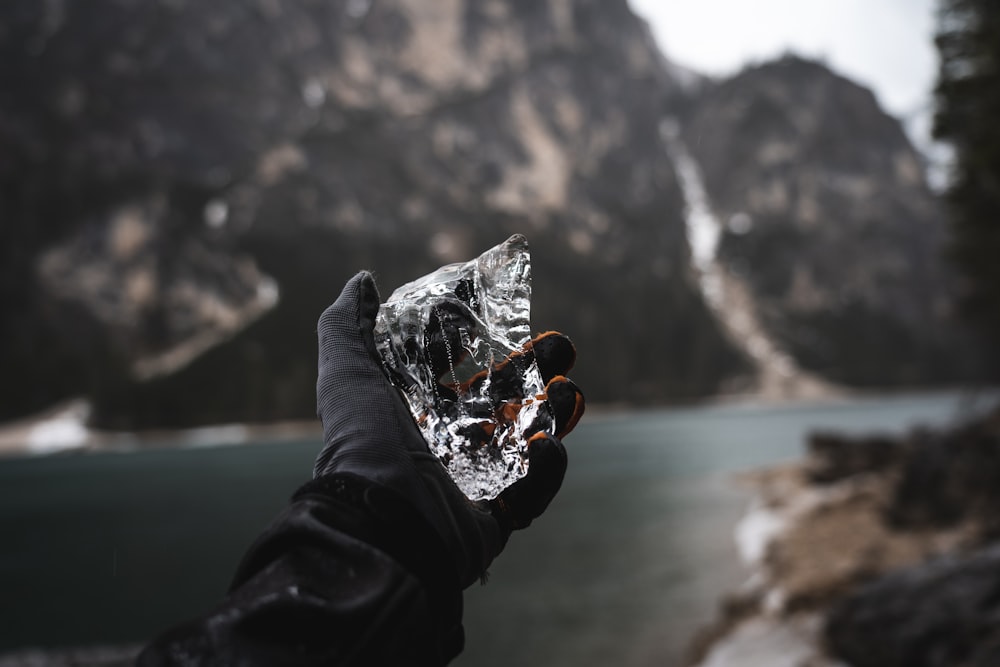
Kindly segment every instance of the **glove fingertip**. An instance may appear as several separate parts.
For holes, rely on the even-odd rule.
[[[320,317],[320,329],[326,321],[342,321],[351,317],[364,318],[373,318],[372,305],[377,313],[379,301],[378,291],[371,273],[367,271],[360,271],[347,281],[337,299],[324,310]]]
[[[568,457],[565,447],[559,438],[544,432],[540,432],[533,435],[528,441],[529,477],[545,477],[550,478],[557,477],[561,481],[568,465]]]
[[[576,349],[571,339],[564,334],[554,331],[549,331],[535,337],[530,343],[543,380],[548,381],[557,376],[566,374],[575,365],[576,355]]]
[[[546,396],[555,420],[555,435],[560,438],[564,437],[573,430],[583,415],[586,407],[584,395],[576,384],[563,376],[554,376],[546,386]]]
[[[373,275],[368,271],[360,271],[353,280],[357,281],[357,291],[359,323],[365,330],[373,328],[380,304],[380,296]]]

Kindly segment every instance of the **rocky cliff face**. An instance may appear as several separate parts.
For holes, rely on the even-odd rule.
[[[680,195],[671,165],[655,137],[663,106],[678,91],[644,27],[621,1],[502,2],[378,0],[196,3],[165,1],[142,3],[6,3],[0,41],[5,92],[0,108],[0,213],[5,219],[2,248],[2,352],[8,379],[0,416],[11,416],[68,393],[87,392],[96,399],[95,420],[109,426],[308,416],[313,408],[315,318],[354,271],[372,268],[385,291],[442,263],[471,257],[514,232],[526,233],[534,248],[535,327],[565,329],[583,350],[575,375],[593,400],[644,401],[711,393],[741,362],[710,316],[689,274]]]
[[[938,255],[942,236],[940,212],[898,123],[879,111],[871,94],[814,63],[789,58],[714,84],[666,63],[625,1],[319,0],[196,3],[187,1],[70,3],[15,0],[0,8],[0,144],[0,358],[5,372],[0,419],[22,414],[69,395],[90,395],[97,424],[110,427],[309,417],[313,409],[315,319],[352,273],[372,269],[385,292],[446,262],[468,259],[517,231],[534,247],[534,327],[566,330],[582,350],[574,376],[594,401],[645,402],[709,395],[770,357],[838,382],[880,386],[956,379],[970,374],[947,319],[948,281]],[[680,138],[703,173],[710,206],[726,224],[716,257],[738,302],[753,306],[754,337],[744,336],[710,310],[686,238],[683,194],[661,133],[663,117],[680,117]],[[739,338],[761,338],[775,354],[747,355]]]
[[[952,282],[942,251],[946,225],[940,203],[927,188],[920,159],[896,120],[883,113],[871,92],[831,72],[824,65],[790,56],[746,71],[704,90],[685,113],[683,140],[700,166],[715,213],[724,225],[719,246],[719,261],[750,288],[765,327],[803,367],[839,383],[880,386],[954,380],[965,377],[974,369],[951,316]]]

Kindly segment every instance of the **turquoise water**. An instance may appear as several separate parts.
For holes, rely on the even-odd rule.
[[[712,617],[717,596],[742,580],[730,535],[748,499],[732,482],[733,473],[799,457],[806,433],[818,429],[894,432],[916,423],[944,425],[970,409],[967,399],[953,392],[778,407],[739,405],[688,408],[591,417],[566,442],[572,462],[564,487],[548,512],[528,530],[515,534],[484,587],[474,586],[466,596],[468,647],[456,665],[675,664],[691,632]],[[319,442],[293,441],[238,447],[151,450],[127,454],[95,454],[1,461],[0,471],[0,650],[29,646],[56,646],[136,641],[211,605],[223,592],[243,550],[309,473]]]

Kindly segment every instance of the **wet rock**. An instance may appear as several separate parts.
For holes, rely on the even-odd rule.
[[[817,483],[833,483],[858,474],[872,472],[883,472],[888,468],[899,463],[906,451],[905,445],[894,439],[884,436],[876,436],[856,438],[847,438],[835,433],[812,433],[808,441],[808,473],[811,480]]]
[[[913,452],[903,460],[900,480],[895,487],[892,502],[887,511],[887,518],[893,525],[910,530],[934,530],[956,525],[972,517],[982,523],[985,534],[995,537],[1000,536],[1000,421],[1000,409],[982,418],[945,432],[918,430],[911,435],[910,442]]]
[[[969,554],[951,555],[920,566],[889,574],[860,588],[834,607],[828,616],[824,637],[832,653],[853,667],[989,667],[999,664],[1000,652],[1000,545]]]

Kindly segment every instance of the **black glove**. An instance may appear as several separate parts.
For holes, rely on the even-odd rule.
[[[423,439],[402,397],[386,378],[374,343],[373,330],[380,299],[371,275],[363,271],[350,280],[335,303],[325,310],[319,321],[319,362],[317,388],[317,409],[324,428],[324,446],[315,463],[314,477],[343,476],[358,477],[381,486],[413,508],[437,533],[453,560],[463,588],[483,576],[490,563],[503,548],[512,529],[525,527],[544,511],[560,487],[567,465],[566,451],[559,439],[574,427],[585,409],[582,392],[564,376],[575,360],[575,350],[567,337],[550,331],[538,337],[510,362],[511,373],[522,359],[535,358],[547,384],[547,397],[554,416],[556,436],[538,432],[530,439],[528,474],[491,501],[473,503],[460,491]],[[495,371],[503,373],[503,363]]]

